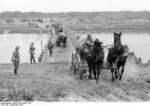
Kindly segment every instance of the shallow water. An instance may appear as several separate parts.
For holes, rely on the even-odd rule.
[[[130,50],[128,51],[133,52],[135,52],[135,54],[137,57],[141,57],[142,58],[142,62],[145,63],[150,59],[150,34],[146,33],[123,33],[121,38],[122,42],[122,44],[126,44],[128,45]],[[92,34],[92,35],[94,39],[98,38],[99,40],[103,42],[103,45],[111,45],[113,44],[114,36],[113,38],[113,33],[99,33],[101,34],[94,33],[96,34]],[[84,39],[85,38],[87,34],[83,34],[80,39]]]
[[[0,63],[11,63],[12,52],[16,49],[15,48],[16,45],[20,46],[20,51],[19,49],[20,55],[20,62],[23,63],[29,63],[30,56],[29,53],[29,44],[30,46],[31,42],[32,42],[36,43],[34,45],[36,49],[35,52],[35,57],[37,62],[39,56],[41,52],[41,40],[42,42],[42,48],[44,48],[45,42],[47,39],[47,35],[43,34],[38,34],[40,35],[36,34],[1,34],[0,37]]]

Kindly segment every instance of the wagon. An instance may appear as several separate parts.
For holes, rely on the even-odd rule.
[[[57,36],[56,42],[56,46],[59,47],[66,48],[67,46],[67,36],[60,34],[61,35]]]
[[[88,69],[88,65],[86,61],[82,59],[81,60],[80,54],[76,52],[77,53],[72,53],[71,62],[71,67],[75,75],[76,73],[80,78],[81,80],[83,75]],[[106,69],[116,69],[116,67],[107,65],[105,64],[104,64],[99,68]],[[102,46],[105,48],[111,45],[105,45],[107,46]]]

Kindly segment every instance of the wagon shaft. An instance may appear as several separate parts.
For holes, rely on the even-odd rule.
[[[116,67],[112,67],[105,65],[104,65],[99,68],[106,69],[116,69]],[[81,64],[81,68],[88,67],[88,65],[86,64]]]

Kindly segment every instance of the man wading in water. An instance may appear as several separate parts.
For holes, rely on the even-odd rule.
[[[20,60],[19,49],[21,47],[17,46],[16,47],[14,52],[13,52],[11,61],[13,62],[14,68],[14,74],[17,75],[17,72]]]
[[[36,64],[35,57],[34,54],[35,52],[34,51],[35,51],[35,47],[33,46],[34,45],[34,43],[31,43],[30,50],[29,52],[30,52],[30,64],[33,64],[33,62],[34,62],[34,64]],[[34,61],[32,62],[32,61]]]

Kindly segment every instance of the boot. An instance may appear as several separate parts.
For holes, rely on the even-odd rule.
[[[17,75],[17,69],[14,69],[14,74]]]

